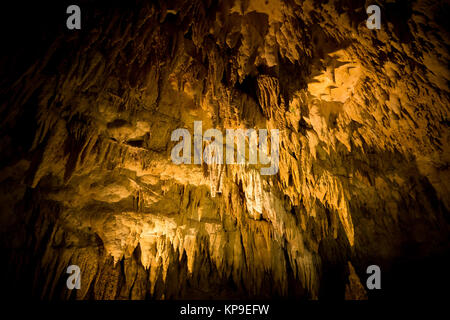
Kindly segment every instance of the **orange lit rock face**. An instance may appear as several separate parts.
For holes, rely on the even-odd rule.
[[[387,15],[381,31],[365,28],[365,8],[354,1],[322,3],[313,0],[292,2],[260,1],[226,1],[208,6],[199,1],[176,1],[172,4],[140,4],[132,9],[85,7],[98,14],[88,16],[82,33],[70,33],[54,28],[55,37],[23,72],[2,89],[2,115],[0,184],[2,243],[6,281],[21,294],[45,298],[108,299],[232,298],[239,297],[364,298],[373,293],[365,291],[366,266],[377,263],[385,273],[388,297],[404,289],[409,269],[422,271],[425,257],[440,265],[440,257],[448,253],[449,166],[449,111],[447,33],[438,26],[440,8],[419,0],[410,7],[401,0],[386,6],[385,10],[413,11],[403,20]],[[171,132],[179,127],[193,131],[193,121],[202,121],[204,129],[266,128],[280,130],[280,162],[278,175],[262,177],[256,167],[225,164],[220,193],[211,196],[212,167],[205,165],[174,165],[171,160]],[[72,263],[81,267],[82,288],[72,293],[64,287],[66,267]]]

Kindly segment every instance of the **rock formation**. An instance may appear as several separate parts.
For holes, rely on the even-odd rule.
[[[256,298],[291,297],[307,299],[342,299],[438,295],[434,288],[444,285],[448,265],[450,189],[449,152],[449,30],[444,27],[450,7],[446,1],[373,1],[382,8],[382,29],[370,31],[366,26],[368,1],[334,0],[200,0],[138,1],[78,1],[82,12],[82,30],[66,30],[66,4],[30,4],[25,11],[15,7],[3,12],[0,107],[0,218],[3,292],[12,297],[32,297],[42,299],[105,299]],[[194,121],[201,121],[205,129],[279,129],[279,172],[275,175],[261,175],[259,165],[173,164],[171,133],[179,127],[193,132]],[[382,290],[366,289],[366,268],[375,263],[382,270]],[[67,290],[67,266],[78,265],[81,270],[81,290]]]

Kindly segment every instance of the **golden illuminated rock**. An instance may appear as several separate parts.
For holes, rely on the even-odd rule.
[[[360,299],[371,295],[365,290],[366,266],[378,264],[388,282],[385,294],[395,296],[411,273],[424,269],[423,258],[444,269],[441,257],[448,254],[450,193],[448,30],[439,27],[441,4],[430,5],[428,1],[393,1],[383,7],[384,12],[398,10],[405,15],[385,14],[381,30],[368,30],[364,5],[359,1],[292,1],[234,0],[218,1],[179,1],[140,2],[134,7],[82,5],[82,12],[90,12],[81,30],[68,33],[51,18],[29,35],[43,39],[37,49],[11,45],[1,62],[5,72],[2,88],[1,121],[0,209],[5,284],[13,294],[62,299],[139,299],[277,297]],[[171,133],[179,127],[194,133],[194,121],[202,121],[203,129],[278,129],[280,133],[279,170],[276,175],[260,175],[260,165],[173,164]],[[82,273],[81,289],[71,292],[64,287],[67,265],[78,264]],[[29,49],[28,60],[20,60],[22,47]],[[435,278],[419,283],[437,285]]]

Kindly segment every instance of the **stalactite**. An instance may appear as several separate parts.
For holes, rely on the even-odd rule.
[[[366,289],[367,265],[379,264],[384,276],[383,295],[397,298],[400,292],[414,296],[438,292],[426,286],[439,285],[448,268],[443,259],[449,252],[449,115],[448,30],[441,27],[442,12],[448,12],[448,4],[426,0],[408,1],[392,0],[383,4],[382,29],[370,31],[365,24],[365,1],[194,0],[134,1],[132,6],[112,2],[101,8],[92,1],[83,1],[81,7],[87,18],[81,30],[68,32],[53,11],[43,12],[39,5],[32,17],[45,17],[37,25],[6,10],[12,23],[21,23],[27,31],[23,37],[12,37],[7,27],[0,64],[2,68],[0,151],[0,209],[2,290],[12,296],[26,294],[43,299],[78,299],[269,298],[273,297],[318,298],[370,298],[379,293]],[[201,165],[192,159],[179,164],[172,162],[172,133],[179,128],[188,131],[193,146],[195,121],[202,121],[202,130],[255,129],[280,130],[279,169],[274,175],[261,175],[262,163],[248,164],[250,139],[246,140],[245,164],[227,164],[217,149],[204,153]],[[65,286],[67,265],[78,265],[82,273],[82,289],[70,292]]]

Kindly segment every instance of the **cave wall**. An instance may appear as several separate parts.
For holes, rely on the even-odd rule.
[[[6,295],[51,299],[132,299],[297,297],[306,299],[388,297],[438,294],[427,288],[441,286],[449,250],[449,149],[448,30],[442,26],[449,3],[428,1],[380,1],[383,17],[381,30],[368,30],[365,24],[366,1],[197,0],[193,1],[78,1],[82,11],[82,30],[72,31],[65,29],[65,3],[45,7],[32,4],[18,21],[15,7],[5,11],[2,21],[5,44],[1,64],[0,198],[2,274]],[[171,160],[171,132],[179,127],[193,131],[193,121],[203,121],[203,128],[264,128],[280,130],[280,161],[278,175],[262,176],[257,166],[223,165],[221,193],[212,194],[211,181],[215,169],[207,165],[175,165]],[[383,291],[365,291],[366,268],[373,263],[382,267]],[[67,265],[79,265],[82,272],[82,289],[69,291],[65,286]]]

